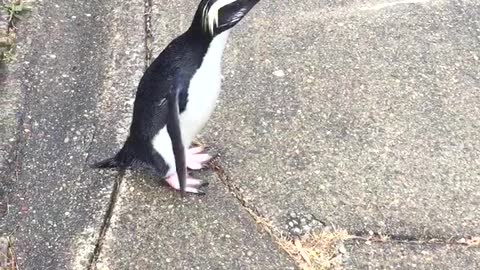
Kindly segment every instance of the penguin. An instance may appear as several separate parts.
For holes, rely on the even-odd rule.
[[[146,70],[139,83],[135,97],[132,120],[128,136],[120,151],[112,157],[93,164],[91,168],[116,168],[122,171],[140,166],[149,168],[159,175],[174,189],[181,191],[182,197],[185,193],[204,194],[202,188],[209,183],[189,177],[187,169],[196,170],[202,169],[211,158],[202,146],[189,148],[194,138],[205,125],[213,112],[221,89],[221,63],[224,49],[231,30],[260,0],[201,0],[190,26],[185,32],[170,42]]]

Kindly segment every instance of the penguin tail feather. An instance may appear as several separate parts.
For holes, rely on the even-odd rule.
[[[116,159],[116,157],[112,157],[93,164],[90,167],[94,169],[101,169],[112,168],[116,168],[121,167],[119,163]]]
[[[115,156],[95,163],[89,166],[94,169],[101,169],[116,168],[125,169],[131,166],[133,162],[135,159],[130,152],[128,143],[115,155]]]

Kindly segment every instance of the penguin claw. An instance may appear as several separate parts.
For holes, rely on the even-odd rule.
[[[208,186],[209,184],[208,182],[197,179],[191,178],[192,177],[187,177],[186,182],[185,192],[200,195],[205,195],[204,191],[200,190],[200,188]],[[165,179],[169,186],[178,191],[180,190],[180,187],[178,179],[177,174],[175,174]]]

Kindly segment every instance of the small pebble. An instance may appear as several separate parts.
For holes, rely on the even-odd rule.
[[[339,248],[338,246],[338,252],[342,254],[347,254],[347,251],[344,245],[343,244],[340,244]]]
[[[249,257],[253,256],[253,252],[252,251],[248,251],[247,254],[248,258]]]
[[[301,233],[301,229],[297,227],[293,228],[290,230],[290,232],[291,234],[295,236],[299,236]]]
[[[285,76],[285,72],[282,70],[276,70],[278,71],[274,71],[273,74],[274,76],[279,77],[283,77]]]
[[[291,219],[292,218],[296,218],[297,217],[296,213],[292,212],[290,214]]]

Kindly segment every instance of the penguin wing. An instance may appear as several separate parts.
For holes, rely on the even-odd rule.
[[[181,83],[177,83],[169,92],[167,95],[168,113],[167,124],[167,131],[171,140],[175,161],[177,175],[179,180],[180,188],[182,195],[185,193],[186,181],[187,175],[187,171],[185,157],[185,148],[182,140],[182,136],[180,127],[179,114],[179,102],[178,102],[180,93],[184,92],[186,86]]]

